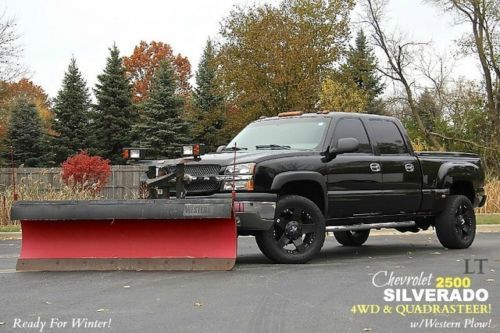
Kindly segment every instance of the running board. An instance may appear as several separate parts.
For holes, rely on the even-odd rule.
[[[383,223],[361,224],[346,225],[336,226],[327,226],[326,229],[327,232],[346,231],[366,230],[370,229],[393,228],[399,228],[412,227],[417,225],[414,221],[406,221],[404,222],[391,222]]]

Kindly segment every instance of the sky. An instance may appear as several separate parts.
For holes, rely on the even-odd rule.
[[[74,56],[90,87],[94,86],[97,75],[102,72],[111,45],[115,42],[123,55],[130,55],[135,47],[141,40],[166,42],[172,46],[174,51],[188,57],[191,63],[194,74],[207,38],[217,38],[221,21],[228,16],[234,5],[247,6],[266,2],[277,3],[276,0],[265,1],[235,0],[139,0],[0,0],[0,11],[5,10],[6,16],[15,18],[23,52],[24,62],[31,72],[31,81],[43,87],[50,97],[55,97],[60,87],[64,73],[72,56]],[[439,50],[451,50],[454,46],[454,42],[468,27],[453,25],[453,18],[442,13],[424,1],[418,0],[391,0],[388,7],[389,27],[405,30],[414,40],[432,41]],[[457,62],[454,73],[468,78],[479,79],[479,71],[475,60],[470,57]],[[358,27],[358,7],[352,17],[354,28]]]

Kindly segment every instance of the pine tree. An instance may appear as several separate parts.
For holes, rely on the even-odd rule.
[[[422,120],[426,127],[431,131],[436,131],[435,127],[441,118],[441,110],[437,102],[436,98],[430,90],[424,88],[424,90],[417,100],[416,106],[419,111],[421,115]]]
[[[24,97],[20,97],[16,101],[13,106],[8,126],[6,141],[7,146],[12,147],[14,151],[14,160],[17,165],[22,164],[31,167],[40,166],[43,164],[45,155],[44,136],[40,117],[34,104]]]
[[[362,29],[358,31],[355,41],[355,46],[350,48],[347,55],[347,62],[342,68],[342,73],[345,78],[353,81],[364,94],[367,100],[367,111],[376,112],[380,103],[376,98],[384,91],[384,86],[379,75],[377,75],[377,61],[372,48],[368,45],[366,37]]]
[[[216,77],[216,70],[214,62],[216,51],[211,40],[208,40],[204,49],[196,74],[196,87],[193,94],[193,103],[195,110],[197,123],[194,126],[194,139],[198,142],[204,143],[210,146],[214,146],[218,144],[218,135],[224,124],[224,114],[222,108],[223,97],[218,94],[215,81]]]
[[[180,145],[190,142],[189,141],[188,133],[189,125],[182,117],[184,102],[183,98],[176,94],[176,80],[174,71],[170,63],[163,61],[157,71],[153,79],[152,88],[150,92],[149,98],[145,103],[141,123],[136,126],[136,132],[140,134],[141,144],[149,147],[152,155],[161,156],[175,157],[179,155]]]
[[[90,111],[91,103],[89,91],[87,87],[86,82],[76,64],[75,58],[72,58],[64,77],[62,87],[54,101],[54,118],[52,127],[56,134],[52,140],[51,149],[55,163],[59,164],[65,160],[70,156],[76,154],[81,150],[89,148],[90,144],[89,139]]]
[[[110,50],[110,55],[107,60],[106,66],[103,73],[98,76],[98,82],[94,91],[97,101],[93,115],[93,139],[96,149],[96,153],[110,160],[114,164],[120,164],[124,163],[122,156],[122,148],[128,146],[133,141],[132,132],[132,127],[136,119],[136,114],[132,105],[131,86],[120,57],[118,48],[114,45]]]

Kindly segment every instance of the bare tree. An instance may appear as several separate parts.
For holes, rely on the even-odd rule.
[[[17,43],[20,37],[16,30],[16,24],[14,19],[6,17],[6,13],[4,11],[0,16],[0,81],[9,81],[19,77],[26,73],[26,70],[20,62],[22,51],[22,47]]]
[[[481,66],[486,94],[486,107],[488,111],[488,117],[493,124],[492,143],[497,144],[500,136],[500,6],[497,0],[430,0],[448,11],[456,14],[459,20],[458,23],[469,23],[471,28],[471,33],[461,40],[461,46],[463,46],[465,52],[471,51],[477,55]]]
[[[416,102],[414,89],[415,83],[410,74],[417,61],[416,56],[421,53],[421,48],[429,43],[408,41],[404,35],[395,33],[389,36],[386,33],[382,25],[384,18],[383,13],[386,2],[382,0],[366,0],[365,7],[365,22],[370,26],[372,37],[376,46],[380,49],[385,56],[385,65],[382,61],[378,69],[383,75],[394,81],[399,83],[403,88],[405,95],[406,102],[419,129],[436,149],[443,150],[442,146],[430,130],[425,126]]]
[[[446,101],[448,86],[451,80],[451,75],[456,62],[449,55],[436,53],[434,49],[429,52],[420,52],[419,59],[416,69],[427,82],[425,83],[430,83],[430,87],[437,98],[439,104],[439,108],[442,112],[447,101]],[[423,85],[422,88],[428,88],[428,85]],[[442,114],[433,116],[441,116]]]

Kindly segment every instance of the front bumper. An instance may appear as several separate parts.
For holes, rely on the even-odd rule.
[[[277,198],[277,194],[265,193],[236,193],[235,202],[233,208],[235,212],[238,234],[250,234],[254,232],[267,230],[273,226]],[[199,198],[230,199],[231,197],[231,193],[219,193],[208,196],[199,197]]]

